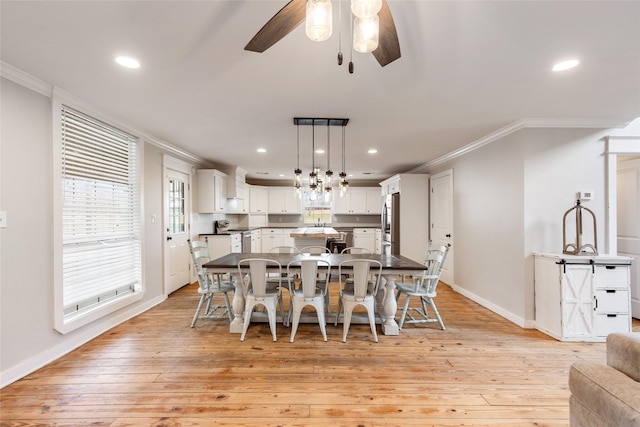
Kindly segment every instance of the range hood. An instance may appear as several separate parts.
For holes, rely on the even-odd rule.
[[[234,199],[248,199],[248,189],[245,178],[247,171],[239,167],[234,167],[229,170],[227,182],[227,198]]]

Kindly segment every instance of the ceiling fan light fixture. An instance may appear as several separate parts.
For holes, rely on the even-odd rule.
[[[308,0],[306,6],[305,31],[307,37],[314,41],[325,41],[332,35],[332,5],[330,0]]]
[[[361,18],[367,18],[378,14],[382,7],[382,0],[351,0],[351,10],[354,16]]]
[[[379,19],[377,15],[373,15],[372,17],[364,18],[354,17],[353,34],[353,47],[355,51],[362,53],[370,53],[377,49],[379,42]]]

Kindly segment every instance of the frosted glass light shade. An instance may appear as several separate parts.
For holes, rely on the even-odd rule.
[[[353,14],[357,17],[362,18],[367,18],[377,14],[381,10],[382,4],[382,0],[351,0],[351,10]]]
[[[332,5],[330,0],[307,0],[306,10],[305,29],[307,37],[314,41],[325,41],[332,35]]]
[[[368,53],[373,51],[378,47],[379,41],[379,19],[377,15],[373,15],[372,17],[361,19],[363,18],[354,17],[353,36],[353,47],[355,51],[362,53]]]

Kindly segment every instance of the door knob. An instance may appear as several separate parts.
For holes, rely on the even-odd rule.
[[[173,240],[172,239],[172,237],[171,236],[167,236],[167,241]]]
[[[451,234],[446,234],[445,237],[450,238],[451,238]]]

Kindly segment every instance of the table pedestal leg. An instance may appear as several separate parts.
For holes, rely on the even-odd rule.
[[[244,325],[244,320],[243,318],[245,305],[244,290],[244,282],[240,275],[232,275],[237,276],[235,281],[234,279],[235,289],[234,294],[232,302],[232,310],[234,315],[234,319],[230,324],[230,333],[242,333]]]
[[[399,328],[397,323],[395,320],[395,316],[397,309],[397,303],[395,297],[395,293],[396,283],[395,285],[396,274],[383,274],[385,285],[384,299],[382,303],[382,330],[385,335],[399,335]]]

